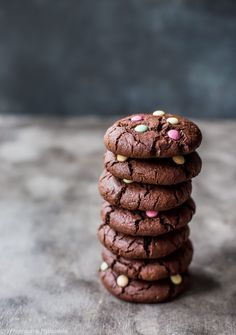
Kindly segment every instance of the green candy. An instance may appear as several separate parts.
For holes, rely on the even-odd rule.
[[[148,130],[148,126],[144,125],[138,125],[133,129],[136,131],[142,133],[147,131]]]

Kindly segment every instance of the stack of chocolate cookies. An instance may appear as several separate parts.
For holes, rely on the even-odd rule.
[[[114,295],[125,301],[155,303],[172,299],[185,289],[189,275],[187,271],[193,257],[193,247],[189,237],[189,229],[188,225],[195,211],[195,204],[191,197],[191,179],[198,175],[201,169],[201,160],[196,151],[202,140],[202,135],[197,125],[185,118],[169,114],[162,111],[156,111],[152,114],[142,114],[130,116],[120,120],[107,130],[104,139],[107,150],[105,157],[105,169],[99,180],[99,191],[105,201],[101,210],[102,223],[98,231],[99,240],[104,246],[102,253],[103,261],[100,268],[100,277],[105,287]]]

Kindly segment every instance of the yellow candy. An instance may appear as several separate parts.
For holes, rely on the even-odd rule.
[[[106,271],[109,267],[109,266],[105,261],[101,263],[100,270],[102,271]]]
[[[155,116],[162,116],[166,113],[164,111],[158,110],[156,111],[154,111],[153,114]]]
[[[117,155],[116,160],[117,158],[117,161],[121,162],[125,162],[128,158],[128,157],[121,155]]]
[[[172,159],[176,164],[181,165],[185,163],[185,159],[184,156],[178,155],[177,156],[173,156]]]
[[[118,286],[122,287],[126,287],[128,285],[129,281],[128,277],[127,277],[124,275],[120,275],[118,276],[116,281]]]
[[[182,283],[182,278],[180,274],[175,275],[171,276],[170,275],[171,282],[176,285],[178,285]]]
[[[169,117],[169,119],[168,117],[166,121],[171,124],[174,125],[178,124],[179,122],[180,121],[176,118],[174,117]]]
[[[127,184],[133,183],[133,181],[128,179],[123,179],[123,182]]]

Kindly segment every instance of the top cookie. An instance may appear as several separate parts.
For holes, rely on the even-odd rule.
[[[133,115],[122,119],[114,123],[107,131],[104,137],[104,142],[108,150],[112,151],[113,153],[129,157],[137,158],[170,157],[190,153],[196,150],[201,143],[202,137],[200,129],[192,122],[184,117],[170,114],[158,111],[153,114],[162,114],[164,115],[143,114]]]

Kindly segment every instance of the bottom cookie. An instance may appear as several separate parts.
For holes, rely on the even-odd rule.
[[[150,282],[139,280],[128,279],[126,276],[117,274],[109,268],[109,269],[100,272],[100,277],[103,284],[109,292],[118,298],[129,302],[142,303],[157,303],[161,302],[168,301],[174,298],[186,289],[188,282],[189,277],[186,273],[169,278],[156,281]]]

